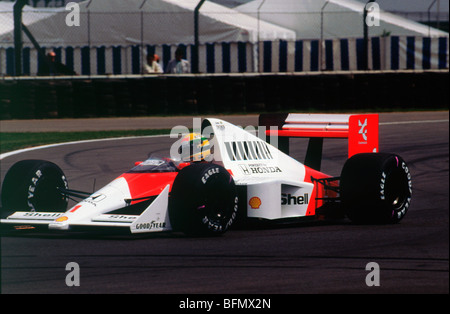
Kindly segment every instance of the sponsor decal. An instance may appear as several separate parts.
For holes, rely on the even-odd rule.
[[[31,183],[28,187],[27,200],[27,204],[31,212],[36,212],[35,206],[34,205],[34,201],[35,193],[39,180],[44,176],[45,178],[45,174],[43,174],[41,170],[38,169],[35,173],[33,177],[31,179]],[[64,184],[64,188],[68,188],[67,178],[63,175],[61,178]]]
[[[219,172],[219,168],[212,168],[208,170],[203,176],[201,180],[202,180],[203,184],[207,184],[206,183],[209,177],[213,175],[214,174],[220,173]]]
[[[134,220],[138,218],[136,216],[128,215],[111,215],[107,218],[109,219],[120,220]]]
[[[29,217],[40,218],[40,217],[45,218],[59,217],[62,213],[52,213],[34,212],[27,212],[23,213],[24,218],[25,217]]]
[[[68,220],[68,217],[67,216],[63,216],[58,218],[54,221],[57,222],[63,222]]]
[[[138,230],[143,229],[152,230],[150,229],[164,228],[166,227],[166,223],[164,222],[160,222],[153,221],[146,223],[142,223],[136,224],[136,227],[134,227]]]
[[[105,199],[106,197],[106,195],[102,194],[95,194],[83,200],[82,202],[85,202],[90,204],[94,206],[97,206],[96,202],[97,203]]]
[[[207,226],[207,228],[214,231],[221,232],[226,230],[231,226],[235,219],[237,215],[238,205],[238,198],[236,195],[234,202],[233,212],[227,222],[226,222],[222,219],[216,220],[218,219],[211,219],[207,216],[203,216],[202,223]]]
[[[277,166],[268,166],[264,164],[249,164],[251,165],[240,164],[239,166],[244,175],[261,174],[281,173],[283,171]]]
[[[211,230],[221,232],[223,229],[223,227],[221,223],[220,222],[209,219],[207,216],[204,216],[202,220],[202,223],[205,225],[207,225],[207,228]]]
[[[299,196],[292,195],[290,194],[282,193],[281,201],[281,205],[307,205],[309,202],[309,194],[307,193],[303,194],[305,195]]]
[[[29,207],[31,212],[32,212],[36,211],[33,202],[34,198],[34,194],[36,187],[37,183],[41,177],[43,175],[42,174],[41,170],[37,170],[35,173],[35,174],[31,180],[31,184],[28,188],[28,191],[27,204]]]
[[[216,128],[221,131],[224,131],[225,130],[225,126],[222,121],[217,121],[216,123],[215,121]]]
[[[358,142],[361,144],[366,144],[367,138],[367,128],[366,130],[367,124],[367,119],[364,119],[366,120],[362,123],[359,119],[358,122],[359,127],[361,127],[358,133],[362,136],[365,142]]]
[[[412,194],[412,185],[411,174],[408,167],[407,166],[405,162],[402,162],[402,168],[405,172],[407,176],[408,181],[408,185],[410,194]]]
[[[228,156],[231,161],[254,160],[261,160],[274,159],[266,143],[261,141],[234,141],[232,142],[224,142]]]
[[[405,173],[407,177],[408,183],[409,195],[404,202],[401,208],[399,208],[391,213],[393,214],[391,215],[397,215],[397,218],[400,219],[405,215],[410,205],[411,200],[412,188],[412,184],[411,175],[410,171],[405,162],[402,162],[401,167],[402,169]],[[386,200],[386,196],[385,187],[387,175],[384,171],[381,175],[380,186],[380,199],[382,200]],[[398,160],[396,157],[397,161],[397,167],[398,165]]]
[[[385,200],[385,186],[386,176],[385,172],[383,172],[381,177],[380,188],[381,188],[380,191],[380,199]]]
[[[258,197],[252,197],[249,201],[249,205],[250,205],[252,209],[259,209],[262,203],[260,198]]]

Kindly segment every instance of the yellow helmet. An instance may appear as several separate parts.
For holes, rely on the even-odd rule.
[[[205,160],[209,160],[209,156],[211,155],[210,148],[210,144],[208,140],[197,133],[191,133],[183,137],[181,141],[181,145],[179,149],[179,153],[183,161],[189,161],[196,162]]]

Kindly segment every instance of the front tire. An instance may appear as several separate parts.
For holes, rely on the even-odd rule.
[[[226,169],[218,165],[207,163],[199,163],[183,168],[177,176],[175,180],[172,188],[169,206],[169,215],[171,224],[174,231],[181,231],[187,235],[200,236],[210,236],[223,234],[233,223],[237,214],[238,199],[235,184],[233,179]]]
[[[66,178],[62,170],[55,164],[51,162],[42,160],[24,160],[16,163],[9,169],[2,184],[2,191],[1,195],[2,207],[1,217],[6,216],[16,211],[43,212],[63,212],[67,209],[68,200],[57,189],[62,188],[67,189],[68,185]]]
[[[341,199],[342,205],[349,219],[356,223],[379,223],[383,224],[394,223],[398,223],[406,214],[410,205],[412,192],[412,186],[411,175],[405,161],[399,156],[394,154],[376,153],[364,153],[357,154],[348,159],[342,170],[340,183]]]

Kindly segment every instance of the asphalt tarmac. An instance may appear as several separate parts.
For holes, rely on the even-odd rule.
[[[1,292],[5,294],[14,293],[90,293],[203,294],[245,295],[254,293],[254,297],[265,294],[386,293],[449,293],[449,112],[438,112],[380,114],[380,151],[399,153],[407,162],[413,177],[413,199],[409,212],[398,225],[355,225],[346,220],[332,222],[302,223],[274,227],[231,230],[218,238],[192,238],[176,233],[163,233],[143,236],[42,233],[33,230],[3,231],[1,239]],[[71,189],[87,190],[98,189],[132,167],[135,161],[145,159],[151,152],[167,152],[175,139],[162,136],[81,143],[34,150],[0,159],[2,181],[6,172],[16,161],[24,159],[45,159],[55,162],[65,171]],[[332,175],[339,175],[346,158],[347,147],[345,140],[325,140],[323,171]],[[65,268],[72,261],[80,266],[80,286],[68,286],[65,279],[71,272]],[[302,160],[305,149],[304,140],[294,140],[291,144],[293,156]],[[379,266],[379,285],[371,286],[365,282],[371,275],[370,262]],[[244,126],[256,123],[257,117],[251,116],[229,121]],[[167,128],[186,122],[192,126],[192,117],[182,117],[186,120],[169,120]],[[86,128],[75,122],[76,129]],[[6,131],[2,120],[2,132]]]

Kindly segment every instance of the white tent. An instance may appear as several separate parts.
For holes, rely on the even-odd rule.
[[[153,45],[174,44],[184,44],[188,45],[194,43],[194,10],[199,0],[94,0],[80,2],[80,26],[67,26],[66,18],[70,12],[63,8],[42,10],[24,7],[23,21],[36,39],[41,45],[54,46],[121,46],[144,43]],[[288,29],[265,22],[259,22],[254,18],[214,3],[206,2],[200,10],[199,23],[200,43],[233,42],[254,42],[258,40],[295,39],[295,32]],[[10,14],[0,12],[0,45],[13,45],[13,32],[12,3],[2,3],[2,11]],[[29,40],[24,35],[24,45],[30,44]]]
[[[364,3],[352,0],[255,0],[232,9],[207,1],[201,6],[199,18],[199,72],[217,73],[260,72],[287,72],[357,70],[364,69],[363,16]],[[165,67],[179,43],[186,46],[186,58],[192,62],[194,38],[194,10],[200,0],[90,0],[80,2],[80,26],[68,26],[66,22],[69,12],[63,8],[42,10],[25,6],[22,20],[42,47],[55,50],[58,59],[80,74],[140,74],[147,53],[157,53]],[[380,26],[369,27],[369,68],[377,70],[420,69],[448,69],[448,33],[381,11]],[[13,2],[0,2],[0,74],[14,74]],[[36,51],[24,35],[23,72],[31,75],[38,72],[40,62]]]
[[[239,6],[233,9],[255,17],[259,15],[262,20],[284,27],[295,30],[297,39],[319,39],[354,38],[363,37],[363,14],[365,3],[353,0],[255,0]],[[443,32],[393,14],[382,11],[383,7],[380,7],[380,26],[373,26],[368,28],[369,36],[380,36],[384,35],[399,36],[420,36],[435,37],[448,36],[448,33]]]
[[[14,42],[14,17],[13,12],[14,2],[0,2],[0,46],[10,44]],[[36,9],[30,6],[26,6],[23,8],[22,21],[25,25],[31,25],[48,19],[57,14],[58,11],[53,9]]]

